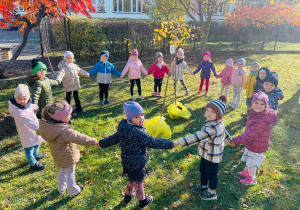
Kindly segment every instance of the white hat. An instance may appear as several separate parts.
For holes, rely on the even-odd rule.
[[[23,84],[19,84],[15,91],[14,97],[22,96],[26,96],[26,97],[30,98],[30,93],[27,85]]]
[[[74,54],[70,51],[66,51],[64,54],[64,58],[65,60],[66,56],[71,55],[74,59]]]

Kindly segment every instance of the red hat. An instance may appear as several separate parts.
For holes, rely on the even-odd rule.
[[[137,56],[137,58],[139,53],[137,49],[133,49],[131,53],[131,56]]]

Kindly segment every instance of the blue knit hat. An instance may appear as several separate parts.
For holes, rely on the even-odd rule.
[[[251,65],[251,66],[255,64],[257,64],[260,69],[260,64],[257,62],[253,62]]]
[[[129,121],[133,118],[139,114],[144,113],[143,109],[140,105],[139,103],[135,102],[128,101],[123,104],[123,108],[127,119]]]
[[[241,58],[237,60],[237,63],[242,62],[245,66],[246,64],[246,60],[243,58]]]
[[[263,83],[265,82],[269,82],[273,84],[277,87],[278,85],[279,80],[278,75],[276,72],[269,72],[271,73],[267,74],[263,81]]]
[[[107,51],[102,51],[100,54],[100,56],[104,54],[105,54],[108,60],[109,57],[109,52]]]

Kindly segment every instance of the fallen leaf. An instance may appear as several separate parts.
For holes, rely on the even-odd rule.
[[[171,208],[175,208],[179,207],[180,204],[175,204],[171,205]]]
[[[186,165],[182,165],[183,168],[186,168],[188,166]]]
[[[277,184],[276,186],[282,189],[284,189],[284,188],[281,184]]]
[[[109,180],[107,179],[103,180],[106,182],[109,182]]]
[[[269,169],[268,169],[272,174],[277,175],[273,170]]]
[[[116,155],[115,158],[120,159],[122,157],[120,155]]]
[[[236,156],[235,155],[233,159],[236,159],[238,157]]]
[[[8,144],[9,146],[13,146],[17,144],[19,142],[13,142]]]
[[[31,194],[29,193],[24,196],[27,197]]]
[[[85,154],[86,152],[82,150],[80,150],[81,155],[82,154]]]
[[[214,204],[212,208],[214,210],[218,208],[216,204]]]
[[[192,187],[193,185],[193,183],[189,183],[191,184],[188,186]]]

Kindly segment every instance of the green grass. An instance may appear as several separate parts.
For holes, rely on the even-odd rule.
[[[226,209],[230,208],[239,209],[296,209],[300,201],[299,151],[300,119],[299,108],[300,88],[299,77],[300,55],[255,55],[246,57],[248,64],[247,71],[251,62],[258,61],[263,66],[270,66],[273,71],[277,71],[280,78],[279,87],[283,89],[285,97],[279,104],[278,120],[272,129],[270,149],[265,154],[267,158],[258,171],[258,186],[244,186],[239,183],[240,178],[237,173],[245,168],[245,163],[240,160],[243,146],[233,148],[226,146],[224,156],[219,168],[217,193],[219,197],[217,201],[202,201],[196,194],[191,191],[191,186],[197,184],[200,178],[199,167],[199,159],[196,147],[178,148],[171,150],[159,150],[149,149],[150,158],[148,164],[150,174],[145,185],[146,193],[154,196],[154,203],[148,209],[171,209],[173,204],[179,209]],[[49,155],[40,162],[47,164],[46,170],[39,172],[28,171],[28,164],[22,164],[26,161],[23,148],[20,143],[10,147],[8,144],[19,140],[18,134],[4,139],[0,143],[0,207],[11,209],[121,209],[119,204],[123,197],[122,193],[125,189],[127,181],[126,177],[121,177],[122,169],[119,157],[120,153],[119,145],[102,150],[92,147],[78,146],[79,150],[85,151],[76,167],[76,176],[77,182],[84,183],[88,181],[83,192],[74,199],[69,199],[67,194],[59,195],[56,186],[58,168],[53,162],[47,142],[42,143],[40,151]],[[81,78],[82,89],[79,94],[86,113],[80,115],[71,122],[75,130],[100,139],[114,133],[120,120],[124,117],[122,105],[125,101],[130,99],[128,79],[120,80],[115,77],[110,89],[111,104],[99,107],[98,88],[94,77],[90,79]],[[187,86],[192,90],[190,96],[185,97],[181,85],[178,98],[192,113],[190,120],[172,120],[165,114],[166,120],[172,131],[172,139],[176,140],[192,133],[201,128],[204,121],[204,108],[207,102],[218,97],[220,90],[220,80],[212,78],[210,88],[209,97],[195,96],[199,86],[199,74],[193,77],[185,74]],[[145,99],[140,102],[146,114],[146,119],[159,115],[162,105],[162,99],[152,97],[153,85],[153,76],[142,78],[142,88]],[[246,120],[240,115],[246,111],[245,100],[245,91],[242,91],[241,107],[237,110],[227,110],[223,118],[229,133],[233,136],[240,134],[244,131]],[[8,114],[7,101],[14,92],[14,87],[1,90],[0,111]],[[64,99],[65,95],[62,86],[53,87],[54,98],[59,100]],[[226,57],[213,58],[218,74],[223,68]],[[166,104],[170,104],[174,101],[173,88],[169,86]],[[126,209],[137,209],[138,201],[134,200]],[[229,103],[232,98],[232,90],[230,90]],[[191,64],[192,70],[197,67]],[[164,88],[167,79],[164,79]]]

